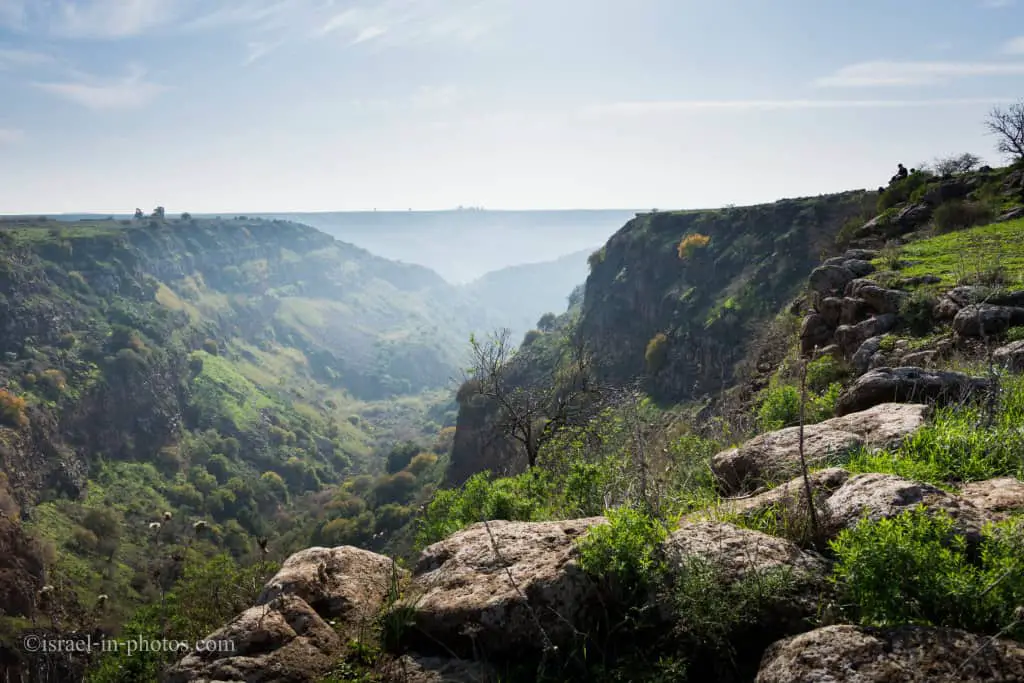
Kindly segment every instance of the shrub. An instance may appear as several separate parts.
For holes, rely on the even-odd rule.
[[[631,507],[622,507],[608,512],[608,523],[591,527],[578,543],[580,564],[585,571],[608,582],[613,594],[626,598],[636,595],[653,586],[658,580],[663,561],[660,555],[660,546],[669,533],[660,521]]]
[[[964,153],[964,154],[938,158],[932,163],[932,167],[935,173],[940,176],[956,175],[970,172],[981,163],[981,158],[970,153]]]
[[[924,186],[934,176],[926,171],[919,170],[893,183],[883,191],[878,200],[877,209],[880,213],[910,199],[911,195]]]
[[[206,339],[202,344],[202,349],[207,353],[214,356],[218,355],[219,351],[218,343],[212,339]]]
[[[649,340],[645,352],[645,361],[648,372],[654,374],[663,368],[667,360],[668,344],[668,337],[663,333],[659,332]]]
[[[1024,625],[1014,619],[1013,611],[1024,599],[1024,574],[1013,570],[1024,550],[1024,527],[1019,519],[988,526],[984,529],[979,564],[972,564],[964,537],[956,533],[953,520],[943,511],[930,511],[921,506],[893,518],[876,521],[863,520],[853,528],[842,531],[830,545],[837,558],[833,576],[843,603],[851,606],[852,617],[863,625],[886,626],[908,623],[958,628],[976,632],[994,633],[1016,621],[1015,635],[1024,634]]]
[[[549,312],[543,315],[537,322],[536,326],[538,330],[546,332],[551,331],[554,329],[557,319],[556,314]]]
[[[5,389],[0,389],[0,422],[9,426],[17,428],[22,428],[27,427],[29,422],[26,413],[26,403],[24,399],[11,393]]]
[[[603,247],[590,254],[588,258],[588,264],[591,270],[595,268],[599,265],[604,262],[606,255],[606,251],[605,247]]]
[[[435,465],[438,459],[436,454],[423,452],[416,455],[407,466],[406,470],[418,477]]]
[[[942,233],[966,229],[991,222],[994,217],[994,213],[990,207],[983,203],[958,200],[953,200],[944,203],[937,207],[932,218],[933,224],[937,232]]]
[[[806,380],[807,386],[811,391],[819,392],[828,388],[832,383],[840,381],[848,376],[849,370],[843,363],[831,355],[827,354],[808,363]]]
[[[931,332],[935,322],[933,312],[938,301],[935,295],[923,290],[916,290],[900,304],[900,320],[907,330],[916,336],[925,336]]]
[[[759,398],[756,419],[759,431],[764,432],[799,425],[801,396],[799,387],[786,384],[776,384],[763,391]],[[841,382],[832,382],[820,393],[808,391],[804,414],[804,424],[814,424],[832,416],[842,387]]]
[[[536,329],[534,329],[526,332],[526,333],[521,344],[522,347],[527,347],[534,343],[538,339],[544,334],[541,331]]]
[[[386,470],[388,474],[394,474],[406,468],[412,460],[421,450],[417,443],[410,441],[404,441],[394,446],[388,454],[386,460]]]
[[[680,260],[684,260],[693,254],[697,250],[705,248],[710,243],[710,237],[700,233],[694,233],[684,236],[677,245],[677,255]]]
[[[66,379],[64,375],[60,370],[54,369],[47,369],[39,376],[39,383],[45,387],[51,394],[59,394],[64,392],[67,387]]]
[[[88,283],[79,271],[71,271],[67,273],[69,281],[73,289],[80,292],[86,292],[90,289]]]
[[[77,341],[77,340],[74,334],[69,332],[64,334],[61,336],[58,344],[60,348],[65,349],[69,349],[73,348]]]
[[[377,481],[374,488],[374,498],[378,504],[395,503],[406,503],[411,498],[416,486],[416,477],[408,472],[401,471],[394,474],[381,476]]]
[[[201,355],[192,355],[189,360],[189,370],[193,376],[197,376],[202,373],[204,366],[204,361]]]

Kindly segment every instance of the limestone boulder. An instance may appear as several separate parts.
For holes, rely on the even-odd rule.
[[[928,412],[927,406],[911,404],[882,404],[863,412],[804,426],[804,455],[809,467],[818,467],[842,461],[850,453],[863,447],[872,448],[891,447],[924,425]],[[800,427],[789,427],[760,435],[735,448],[721,452],[712,458],[711,467],[721,491],[726,495],[751,492],[764,485],[787,481],[800,473],[799,452]]]
[[[835,413],[840,416],[862,411],[881,403],[904,402],[930,403],[934,404],[951,403],[970,399],[988,390],[991,385],[988,379],[974,377],[961,373],[922,369],[918,367],[879,367],[860,376],[839,395]]]
[[[454,653],[463,657],[482,655],[489,661],[537,654],[549,638],[550,644],[564,648],[572,646],[576,632],[587,632],[598,603],[596,583],[578,566],[575,542],[594,526],[607,522],[602,516],[575,520],[537,523],[498,521],[475,524],[425,549],[416,563],[406,601],[400,608],[410,610],[415,627],[410,633],[414,650],[420,645],[423,652]]]
[[[989,643],[989,637],[956,630],[909,626],[891,629],[873,629],[844,625],[835,625],[821,628],[777,642],[764,653],[755,683],[794,683],[798,682],[839,683],[960,683],[967,681],[986,681],[992,683],[1011,683],[1024,680],[1024,645],[1000,638]]]

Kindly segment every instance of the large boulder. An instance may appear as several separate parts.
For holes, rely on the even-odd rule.
[[[566,649],[572,646],[576,633],[588,631],[599,605],[596,583],[578,566],[575,542],[593,526],[607,522],[603,517],[538,523],[497,521],[476,524],[424,549],[416,565],[407,598],[398,608],[410,610],[415,627],[408,636],[425,654],[440,649],[439,654],[454,653],[460,656],[482,655],[489,661],[539,654],[549,639],[551,645]]]
[[[800,332],[801,348],[803,353],[807,354],[811,352],[816,348],[827,346],[831,340],[832,334],[832,330],[822,315],[812,313],[804,318]]]
[[[1013,372],[1024,372],[1024,340],[1019,340],[1000,347],[993,354],[993,361]]]
[[[350,546],[332,548],[312,547],[294,554],[285,561],[276,575],[268,581],[257,601],[257,605],[267,604],[283,595],[293,595],[302,599],[322,617],[329,620],[338,620],[355,628],[370,622],[378,615],[392,587],[401,582],[408,573],[397,567],[390,558],[365,550]]]
[[[990,520],[983,511],[965,499],[928,484],[912,481],[892,474],[868,473],[851,477],[832,493],[826,504],[827,523],[831,534],[854,526],[863,518],[876,521],[895,517],[920,505],[924,506],[930,512],[940,511],[948,514],[953,520],[956,531],[972,542],[980,540],[982,526]]]
[[[965,337],[976,337],[1001,334],[1010,328],[1016,326],[1024,325],[1024,308],[1020,307],[985,304],[967,305],[958,312],[953,320],[953,328],[956,333]]]
[[[877,314],[896,313],[900,310],[901,305],[907,298],[907,293],[897,290],[884,288],[877,286],[863,286],[857,291],[857,296],[864,301],[869,308]]]
[[[232,644],[211,652],[192,652],[169,669],[170,683],[184,683],[188,681],[303,682],[320,680],[344,650],[346,640],[365,628],[381,612],[390,588],[405,575],[389,558],[350,546],[331,548],[313,547],[291,555],[264,588],[255,605],[209,636],[206,640]]]
[[[842,311],[842,299],[835,297],[825,297],[819,301],[816,307],[817,312],[824,321],[830,330],[835,328],[839,324]]]
[[[851,359],[851,364],[856,374],[860,375],[866,372],[870,369],[877,354],[881,353],[881,348],[884,337],[880,335],[872,337],[864,341],[853,355]]]
[[[898,322],[897,316],[893,314],[882,314],[863,321],[855,325],[842,325],[836,329],[834,337],[837,343],[848,353],[853,353],[863,342],[872,337],[886,334],[895,328]]]
[[[874,369],[859,377],[839,395],[835,413],[840,416],[862,411],[879,404],[895,402],[947,403],[965,400],[989,389],[990,383],[987,379],[973,377],[961,373],[930,370],[915,367],[881,368]]]
[[[218,647],[190,653],[167,671],[167,683],[190,683],[194,681],[244,682],[249,683],[313,683],[321,679],[330,669],[345,647],[341,638],[305,601],[295,595],[283,595],[265,604],[252,607],[206,638],[207,641],[218,643]]]
[[[859,413],[804,426],[804,456],[810,468],[843,460],[847,454],[864,447],[871,448],[891,447],[923,426],[928,412],[927,406],[910,404],[884,404]],[[790,427],[760,435],[735,448],[721,452],[712,458],[711,468],[717,479],[719,487],[726,496],[752,491],[767,484],[789,480],[800,473],[799,454],[800,427]]]
[[[1014,477],[1003,477],[981,481],[965,483],[960,488],[959,495],[983,511],[991,518],[997,520],[1006,518],[1009,514],[1024,510],[1024,482]]]
[[[758,494],[723,499],[718,505],[686,515],[683,519],[688,522],[733,518],[738,517],[749,519],[758,518],[773,509],[779,512],[798,510],[806,499],[805,483],[803,477],[799,476],[783,484]],[[820,469],[808,474],[808,481],[812,491],[812,495],[817,503],[824,501],[852,475],[847,470],[837,467]]]
[[[814,269],[809,276],[809,289],[820,297],[833,296],[842,294],[847,284],[856,277],[852,271],[842,266],[834,265],[825,265]]]
[[[908,626],[891,629],[874,629],[834,624],[777,642],[764,653],[755,683],[949,683],[969,681],[986,681],[992,683],[1012,683],[1024,680],[1024,646],[1013,641],[972,634],[957,630]]]

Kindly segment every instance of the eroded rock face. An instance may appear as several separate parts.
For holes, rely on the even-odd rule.
[[[574,542],[593,526],[607,521],[602,517],[565,521],[536,523],[497,521],[475,524],[424,550],[414,570],[406,604],[412,609],[416,627],[410,635],[426,653],[442,647],[464,657],[475,654],[498,659],[537,653],[544,647],[542,629],[555,646],[569,647],[577,630],[587,633],[596,603],[596,585],[577,564]]]
[[[367,623],[377,615],[388,594],[392,582],[402,582],[407,572],[396,567],[391,559],[375,553],[350,546],[332,548],[314,547],[303,550],[289,557],[275,576],[268,581],[257,602],[258,606],[266,604],[283,595],[293,595],[302,599],[324,619],[338,619],[355,626]]]
[[[985,391],[991,386],[988,380],[969,376],[961,373],[926,370],[915,367],[905,367],[893,368],[883,367],[874,369],[861,376],[841,393],[837,402],[836,413],[840,416],[862,411],[881,403],[913,401],[917,402],[940,403],[960,401]]]
[[[802,352],[805,354],[810,353],[813,349],[826,346],[829,342],[832,336],[832,330],[829,326],[825,318],[821,314],[812,313],[805,317],[801,326],[800,335]]]
[[[993,358],[994,362],[1007,368],[1012,372],[1024,372],[1024,340],[1020,340],[1005,345],[996,350],[993,354]]]
[[[965,483],[960,490],[960,495],[983,511],[990,517],[997,520],[1005,518],[1009,513],[1024,510],[1024,482],[1012,477],[1003,477],[984,481]]]
[[[898,321],[897,317],[893,314],[882,314],[868,319],[854,325],[842,325],[835,331],[835,341],[848,353],[853,353],[863,342],[872,337],[883,335],[894,329]]]
[[[684,519],[691,522],[710,520],[724,516],[737,515],[750,518],[763,514],[770,508],[789,510],[795,510],[805,498],[805,485],[802,477],[796,477],[788,482],[756,495],[723,500],[721,504],[714,507],[689,514]],[[847,470],[836,467],[813,472],[808,476],[813,497],[819,504],[825,500],[851,476]]]
[[[882,404],[858,413],[828,420],[804,427],[804,457],[810,467],[841,460],[850,453],[862,447],[879,448],[894,446],[903,438],[919,429],[925,422],[929,410],[927,406],[916,404]],[[790,427],[757,436],[738,447],[720,453],[712,458],[711,467],[725,496],[754,491],[759,487],[773,482],[786,481],[799,474],[799,427]]]
[[[665,540],[664,547],[670,567],[683,567],[687,559],[694,558],[709,562],[719,569],[723,580],[736,582],[752,574],[763,573],[774,568],[787,568],[793,571],[792,578],[807,585],[821,583],[828,571],[828,564],[821,556],[803,550],[788,540],[726,523],[706,521],[683,524]]]
[[[233,651],[222,653],[190,653],[168,670],[168,683],[190,683],[194,681],[243,681],[247,683],[315,683],[329,670],[344,648],[341,638],[305,601],[295,595],[284,595],[265,604],[250,608],[223,627],[208,636],[207,640],[223,643],[231,642]]]
[[[920,627],[905,627],[884,630],[838,625],[821,628],[775,643],[764,654],[756,683],[794,683],[798,682],[845,683],[961,683],[965,681],[983,681],[1009,683],[1024,680],[1024,646],[1009,640],[995,640],[976,655],[990,638],[957,630]]]
[[[1003,333],[1011,327],[1024,325],[1024,308],[1013,306],[1005,306],[988,304],[967,305],[958,312],[953,320],[953,329],[957,334],[967,337],[979,337],[985,335],[994,335]]]
[[[848,283],[856,277],[852,271],[842,266],[835,265],[819,266],[813,270],[809,277],[809,286],[811,291],[822,297],[829,296],[834,296],[842,293]]]
[[[294,554],[285,561],[280,571],[267,584],[255,605],[209,636],[208,640],[233,644],[223,652],[192,652],[167,670],[171,683],[198,681],[226,681],[304,683],[318,681],[334,665],[344,649],[347,638],[355,634],[381,611],[392,582],[404,578],[390,558],[350,546],[331,548],[313,547]]]
[[[981,529],[988,519],[983,511],[965,499],[948,493],[936,487],[889,474],[868,473],[851,477],[830,496],[826,504],[829,527],[833,534],[842,529],[853,528],[863,517],[873,521],[895,517],[920,505],[924,505],[928,511],[943,511],[953,519],[955,529],[971,542],[980,540]]]

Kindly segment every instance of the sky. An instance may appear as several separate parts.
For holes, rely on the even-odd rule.
[[[972,151],[991,163],[1000,162],[982,124],[990,109],[1024,98],[1024,0],[428,0],[0,0],[0,213],[124,212],[164,205],[169,213],[440,209],[464,205],[498,209],[563,208],[699,208],[754,203],[885,184],[899,161],[911,167],[945,155]]]

